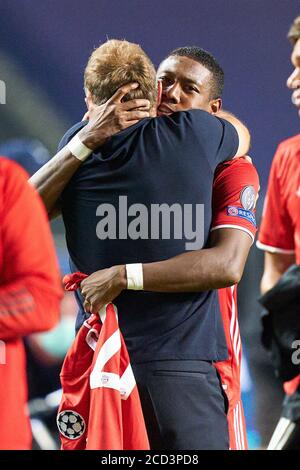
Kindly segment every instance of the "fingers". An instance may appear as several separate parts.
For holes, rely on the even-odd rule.
[[[88,112],[88,120],[91,120],[89,121],[96,119],[103,114],[104,110],[106,109],[107,103],[107,102],[101,105],[90,105]]]
[[[125,114],[125,121],[130,121],[132,125],[132,121],[138,121],[142,119],[150,117],[150,115],[148,111],[134,110],[135,111],[130,111],[126,113]]]
[[[126,111],[134,110],[135,109],[140,108],[138,109],[149,110],[150,108],[150,101],[146,99],[132,99],[134,100],[127,101],[123,103],[122,104],[122,108]]]
[[[132,126],[133,125],[138,123],[140,121],[138,120],[134,120],[130,121],[125,121],[123,124],[122,129],[125,129]]]
[[[81,294],[82,294],[83,298],[84,297],[86,296],[87,288],[85,286],[85,279],[82,281],[81,281],[79,289]]]
[[[98,314],[103,306],[105,305],[105,303],[90,299],[88,301],[86,298],[83,304],[84,310],[88,313]]]
[[[133,82],[125,85],[119,88],[115,93],[110,99],[111,102],[121,102],[122,98],[128,93],[132,90],[137,89],[139,86],[139,84],[135,82]]]
[[[84,310],[88,313],[91,313],[91,306],[89,302],[88,300],[87,302],[86,298],[83,304],[83,306]]]

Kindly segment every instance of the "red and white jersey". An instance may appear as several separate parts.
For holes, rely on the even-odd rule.
[[[255,207],[259,189],[259,179],[254,166],[245,158],[237,158],[218,166],[215,175],[213,190],[213,209],[212,230],[223,228],[232,228],[241,230],[247,233],[253,241],[256,233]],[[223,387],[229,402],[229,408],[227,414],[229,431],[230,447],[233,451],[247,449],[247,440],[244,414],[241,399],[240,373],[241,369],[242,347],[238,321],[237,300],[237,285],[218,290],[220,306],[228,350],[228,360],[214,363],[220,375]]]
[[[149,445],[137,387],[132,370],[124,340],[119,329],[116,308],[111,302],[100,313],[101,322],[98,315],[92,315],[82,326],[64,361],[61,373],[61,380],[63,391],[63,396],[58,412],[57,421],[63,450],[149,450]]]
[[[283,142],[279,145],[274,157],[272,164],[264,207],[262,219],[258,236],[257,247],[265,251],[290,254],[295,253],[296,261],[300,265],[300,134]]]
[[[273,160],[270,174],[261,223],[258,236],[257,247],[261,249],[272,253],[295,254],[296,263],[300,265],[300,134],[281,142],[278,147]],[[291,394],[295,392],[300,382],[300,375],[283,385],[286,393]]]

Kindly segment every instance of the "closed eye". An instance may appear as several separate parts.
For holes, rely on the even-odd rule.
[[[200,93],[199,92],[199,90],[194,86],[190,86],[192,85],[186,87],[187,91],[192,92]]]
[[[171,78],[164,76],[160,77],[159,78],[160,81],[161,79],[163,86],[168,86],[172,85],[173,81]]]

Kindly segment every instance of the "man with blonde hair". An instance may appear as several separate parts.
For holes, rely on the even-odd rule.
[[[156,108],[157,102],[156,71],[148,56],[144,52],[139,45],[130,43],[126,41],[114,40],[110,40],[94,50],[89,59],[84,74],[84,85],[87,96],[91,98],[94,104],[100,105],[104,103],[113,96],[116,91],[123,85],[127,83],[134,82],[138,79],[139,87],[126,94],[123,101],[128,101],[134,99],[144,99],[146,96],[150,103],[150,108]]]
[[[59,192],[66,186],[61,198],[62,211],[66,228],[72,269],[92,273],[103,267],[102,285],[119,308],[119,319],[140,390],[151,447],[158,449],[228,449],[228,435],[223,394],[212,361],[226,359],[227,350],[215,292],[210,289],[232,285],[239,280],[252,241],[248,234],[226,228],[216,230],[210,248],[200,249],[207,245],[211,218],[211,202],[213,173],[218,163],[231,158],[235,153],[244,154],[249,147],[238,143],[237,133],[229,122],[211,115],[220,108],[221,98],[208,92],[215,81],[213,71],[219,67],[207,52],[206,65],[187,59],[185,72],[189,78],[188,89],[196,88],[206,112],[195,109],[153,119],[139,119],[155,114],[154,106],[139,98],[128,102],[122,100],[135,85],[126,85],[107,101],[103,113],[98,113],[88,124],[78,123],[62,138],[61,147],[67,145],[44,170],[33,178],[51,213]],[[85,73],[85,81],[100,65],[100,73],[111,74],[111,60],[118,56],[118,43],[110,41],[92,54]],[[117,130],[116,117],[117,104],[121,111],[124,129],[98,148],[112,132],[103,126],[99,137],[99,130],[105,119]],[[243,217],[250,223],[251,212],[245,207],[242,214],[232,211],[232,224]],[[96,291],[102,290],[95,278],[96,273],[82,283],[82,293],[95,281]],[[87,103],[106,97],[88,90]],[[228,116],[236,124],[240,136],[248,134],[245,128],[235,118]],[[96,308],[91,295],[85,298],[85,311]],[[107,60],[107,68],[103,67],[102,59],[93,61],[102,50]],[[140,83],[145,73],[139,68],[139,73],[129,79]],[[82,296],[77,295],[81,309],[80,324],[84,316]],[[127,56],[122,66],[126,71],[132,65]],[[64,173],[57,167],[63,160],[65,165]],[[152,262],[170,258],[166,264]],[[89,156],[87,148],[94,148],[95,152]],[[200,106],[196,96],[193,108]],[[150,108],[149,115],[145,110],[147,103]]]

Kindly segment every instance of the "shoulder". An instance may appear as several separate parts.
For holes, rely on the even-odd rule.
[[[300,134],[298,134],[296,135],[286,139],[280,143],[279,142],[278,149],[285,150],[291,149],[295,150],[299,150],[300,148]]]
[[[58,146],[58,150],[61,150],[71,139],[73,137],[79,132],[79,130],[83,128],[87,123],[87,121],[82,121],[75,124],[69,129],[66,132],[63,136]]]
[[[244,157],[239,157],[225,162],[218,165],[215,173],[214,180],[214,185],[228,182],[229,184],[236,183],[246,184],[250,185],[259,186],[259,178],[258,173],[253,163]]]
[[[214,149],[217,150],[227,144],[235,143],[238,139],[238,135],[234,126],[230,122],[216,116],[206,111],[198,109],[193,109],[185,111],[179,111],[167,116],[162,116],[158,118],[162,125],[177,132],[178,131],[186,137],[186,131],[191,138],[193,135],[197,142],[200,141],[202,145],[208,145],[210,149]]]
[[[300,159],[300,134],[297,135],[289,138],[283,141],[278,145],[275,156],[273,162],[278,165],[282,164],[283,165],[287,163],[285,162],[295,159]]]
[[[211,114],[206,111],[198,109],[193,109],[185,111],[179,111],[175,112],[170,115],[166,116],[161,116],[158,118],[156,118],[156,122],[167,123],[173,123],[179,125],[193,126],[198,123],[201,124],[206,123],[204,124],[211,123],[216,123],[220,125],[223,120]]]
[[[293,174],[298,174],[299,170],[300,160],[300,134],[299,134],[281,142],[278,146],[275,153],[271,166],[271,174],[273,179],[277,179],[284,184],[288,181]]]

